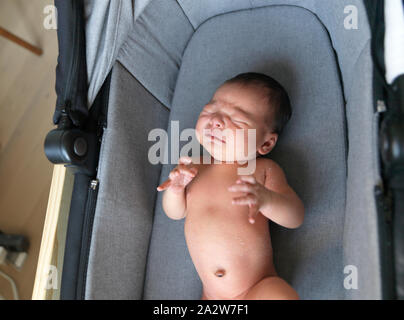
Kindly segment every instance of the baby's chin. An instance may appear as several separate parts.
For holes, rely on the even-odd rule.
[[[240,152],[232,152],[226,153],[227,149],[223,148],[221,149],[211,145],[202,144],[207,153],[214,159],[219,162],[225,162],[232,163],[236,162],[240,163],[244,163],[248,161],[255,160],[257,157],[257,151],[252,154],[246,156],[242,151]]]

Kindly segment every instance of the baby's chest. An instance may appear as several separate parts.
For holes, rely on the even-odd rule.
[[[187,187],[187,201],[190,205],[194,204],[208,206],[213,206],[217,205],[226,206],[231,206],[231,202],[234,197],[240,194],[228,191],[228,188],[236,183],[237,179],[239,178],[238,171],[236,166],[232,166],[222,167],[225,165],[210,165],[199,169],[197,176],[194,179]],[[258,181],[262,180],[257,171],[254,175]]]
[[[208,168],[199,173],[189,186],[187,191],[189,199],[210,199],[212,202],[216,198],[226,196],[228,192],[227,188],[231,185],[235,183],[237,179],[237,175],[221,172],[217,170],[211,169]]]

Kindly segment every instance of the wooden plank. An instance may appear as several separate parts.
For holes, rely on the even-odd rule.
[[[68,220],[74,181],[74,176],[70,170],[66,170],[66,174],[65,178],[64,185],[60,207],[59,216],[57,227],[56,234],[52,256],[51,263],[56,267],[58,271],[57,286],[55,289],[47,290],[46,300],[59,300],[60,298],[61,279],[63,268],[64,255],[65,251],[67,229],[68,225]]]
[[[68,215],[73,184],[73,176],[64,166],[58,165],[54,167],[51,187],[45,221],[42,238],[32,298],[34,300],[57,299],[60,293],[60,285],[62,270]]]
[[[31,44],[17,36],[5,29],[1,27],[0,28],[0,35],[22,47],[25,48],[35,54],[39,56],[42,55],[43,51],[43,50]]]
[[[0,266],[0,269],[15,280],[21,299],[31,299],[48,199],[53,167],[44,154],[43,145],[46,133],[53,128],[52,117],[56,99],[55,89],[55,72],[58,51],[56,30],[48,30],[43,27],[45,5],[53,5],[53,0],[0,0],[0,26],[32,44],[44,49],[43,55],[39,57],[0,36],[0,228],[3,232],[25,235],[30,243],[27,258],[22,268],[18,270],[10,264]],[[8,283],[0,281],[0,295],[12,300]]]

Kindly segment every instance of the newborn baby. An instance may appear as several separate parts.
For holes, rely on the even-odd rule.
[[[203,284],[202,299],[298,299],[298,294],[290,285],[278,276],[274,266],[268,219],[286,228],[297,228],[302,224],[304,215],[303,203],[288,184],[282,169],[272,160],[260,157],[267,154],[275,147],[278,137],[291,115],[291,110],[288,95],[278,82],[266,75],[255,73],[245,73],[227,81],[217,89],[212,99],[203,109],[199,116],[196,126],[196,137],[211,156],[211,163],[206,163],[202,158],[197,161],[188,157],[181,157],[178,166],[170,173],[169,178],[157,188],[158,192],[165,190],[163,197],[163,208],[168,217],[176,220],[185,218],[185,236],[191,258]],[[246,134],[249,129],[254,129],[256,140],[251,153],[247,155]],[[246,161],[255,160],[255,171],[249,175],[239,175],[239,169],[246,167]],[[230,137],[237,131],[244,133],[243,145],[239,140],[231,144]]]

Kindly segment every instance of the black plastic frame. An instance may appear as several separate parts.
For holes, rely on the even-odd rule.
[[[56,83],[55,87],[57,95],[56,107],[53,119],[54,124],[59,124],[63,110],[67,113],[75,127],[80,127],[86,120],[88,116],[87,95],[88,88],[87,81],[87,74],[85,36],[84,0],[55,0],[58,16],[58,27],[57,31],[59,50],[58,63],[56,71]]]
[[[382,287],[382,299],[404,299],[404,237],[403,233],[404,227],[404,96],[404,76],[402,75],[396,79],[392,85],[387,84],[385,77],[384,42],[385,37],[384,0],[364,0],[372,35],[372,55],[374,66],[373,82],[374,104],[374,112],[380,112],[379,125],[379,145],[383,184],[375,187],[375,196],[378,213],[379,244],[380,252]],[[378,106],[385,106],[386,110],[378,110]]]
[[[73,191],[69,216],[63,268],[61,288],[61,299],[66,300],[71,300],[76,299],[80,300],[85,298],[85,286],[92,229],[95,211],[97,192],[98,194],[98,180],[96,180],[96,173],[93,175],[88,175],[86,170],[81,170],[75,166],[71,168],[75,171]],[[84,130],[97,136],[96,153],[95,157],[98,162],[103,132],[107,125],[107,111],[109,98],[110,74],[107,78],[98,95],[91,109],[87,123]]]
[[[45,150],[49,160],[55,163],[64,164],[74,172],[74,183],[69,216],[60,292],[60,298],[66,300],[85,299],[85,284],[93,220],[98,189],[98,182],[96,178],[100,147],[103,131],[107,123],[107,113],[109,94],[110,75],[108,76],[90,109],[87,104],[87,93],[88,89],[87,80],[86,52],[84,6],[84,0],[55,0],[58,16],[58,38],[59,50],[58,63],[56,71],[56,87],[57,99],[53,122],[59,126],[49,133],[45,142]],[[83,138],[86,143],[86,151],[84,156],[75,155],[73,144],[76,138]]]

